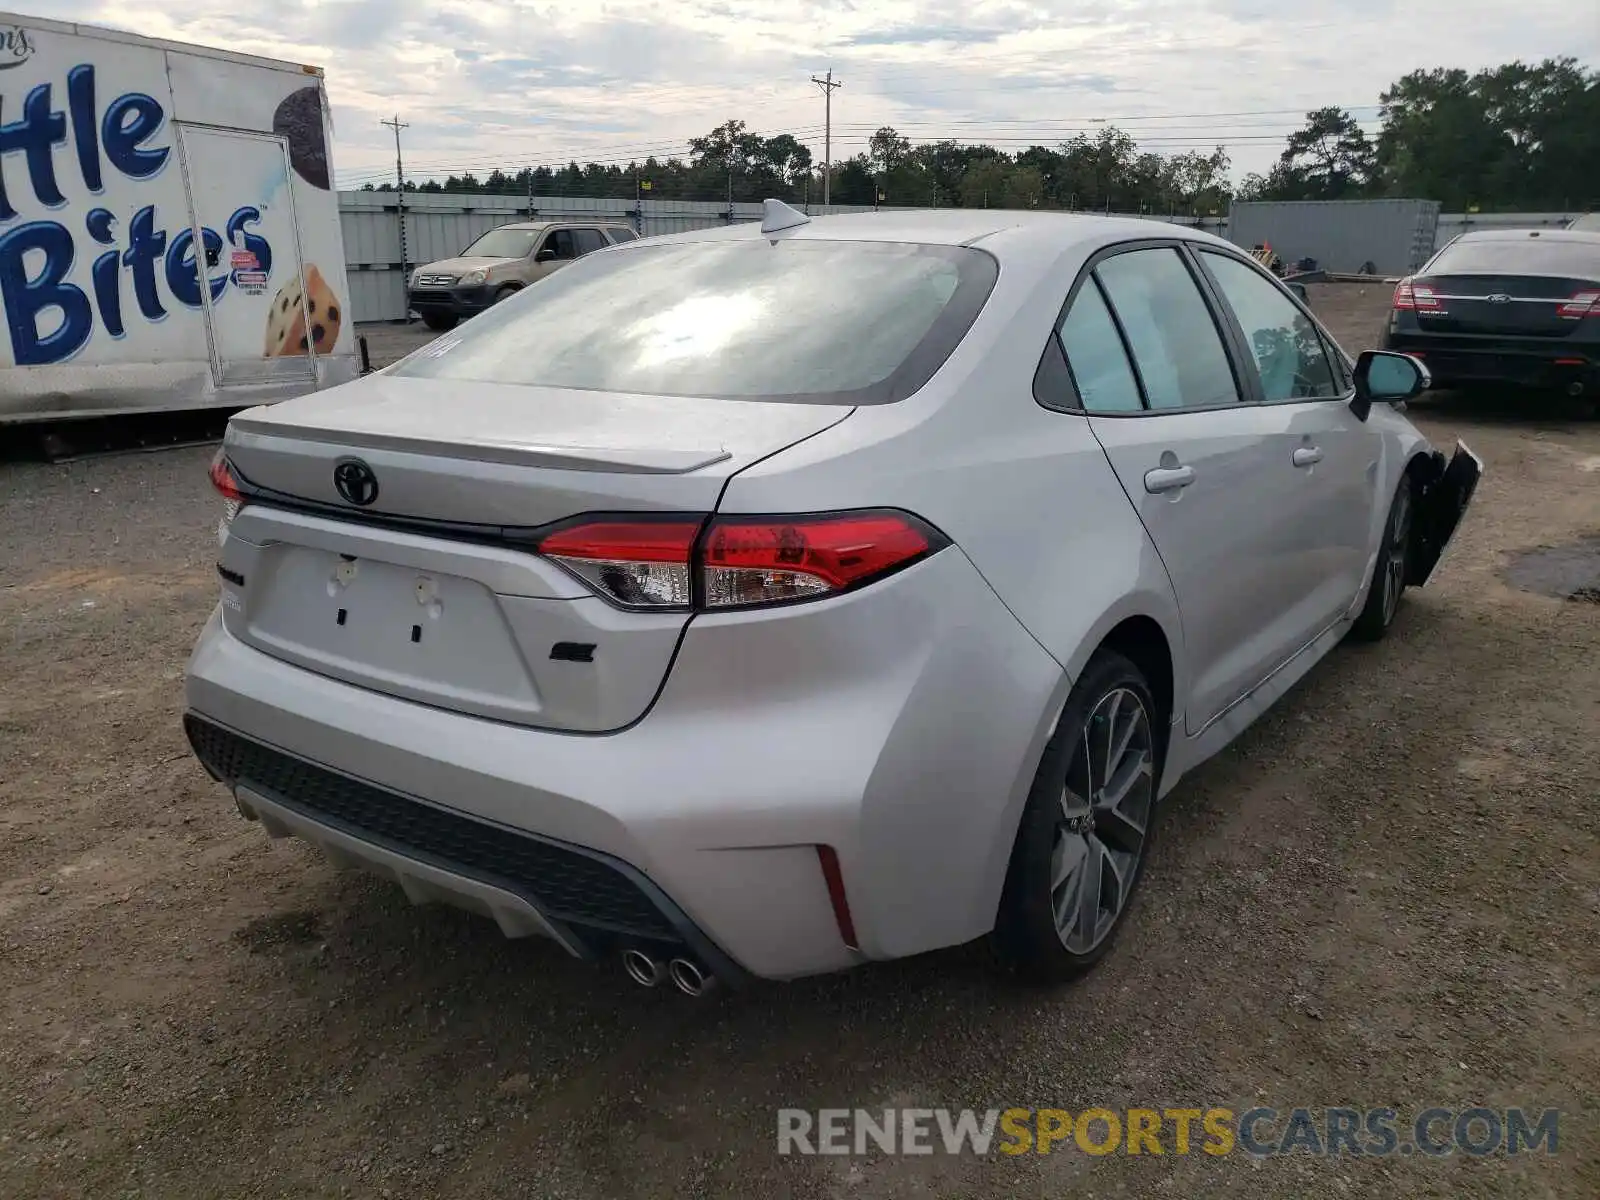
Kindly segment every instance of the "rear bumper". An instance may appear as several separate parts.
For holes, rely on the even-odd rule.
[[[242,815],[260,821],[273,837],[295,836],[319,846],[333,861],[392,877],[415,903],[444,902],[491,917],[508,937],[545,936],[577,957],[594,958],[626,946],[644,946],[660,954],[691,952],[722,979],[742,979],[743,973],[656,886],[627,864],[597,853],[480,821],[303,760],[190,713],[183,724],[194,753],[212,776],[231,786]]]
[[[797,609],[697,617],[687,630],[673,670],[651,712],[629,729],[603,736],[553,733],[450,712],[365,690],[271,658],[232,637],[214,613],[192,656],[186,682],[187,726],[201,758],[271,830],[306,837],[339,857],[396,877],[415,898],[441,898],[491,915],[507,933],[552,935],[575,954],[602,956],[630,943],[683,943],[721,974],[786,978],[841,969],[867,958],[891,958],[967,941],[991,928],[1018,816],[1065,682],[1061,669],[1018,624],[959,551],[951,549],[864,591]],[[819,844],[837,851],[859,947],[845,946],[818,859]]]
[[[1416,356],[1426,364],[1436,387],[1473,383],[1497,383],[1536,389],[1566,389],[1577,382],[1587,391],[1600,388],[1600,358],[1582,348],[1552,344],[1530,346],[1526,341],[1498,340],[1464,343],[1458,340],[1390,332],[1385,339],[1385,348]]]

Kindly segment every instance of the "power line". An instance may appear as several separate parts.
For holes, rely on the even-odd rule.
[[[1051,121],[1015,118],[924,120],[896,120],[889,126],[910,133],[917,143],[952,141],[962,145],[1045,146],[1070,141],[1076,135],[1101,132],[1114,124],[1218,118],[1219,125],[1148,125],[1130,132],[1140,147],[1149,149],[1260,143],[1283,140],[1298,124],[1288,120],[1237,120],[1300,113],[1299,109],[1237,110],[1230,112],[1175,112]],[[513,176],[525,168],[559,170],[576,161],[585,166],[627,165],[648,157],[693,157],[687,139],[595,147],[587,152],[576,146],[547,149],[543,155],[510,157],[448,156],[413,166],[418,175],[504,173]],[[803,142],[821,132],[825,139],[826,169],[831,179],[832,114],[824,125],[749,130],[757,136],[790,135]],[[870,145],[870,133],[883,126],[876,122],[851,122],[838,125],[842,145]],[[385,173],[368,167],[341,172],[343,183],[352,187],[381,180]],[[1379,125],[1377,118],[1356,119],[1356,125]],[[1337,106],[1347,110],[1364,106]]]
[[[572,161],[625,163],[636,158],[685,155],[692,152],[689,143],[692,138],[641,144],[600,145],[588,150],[578,147],[545,148],[543,152],[533,156],[534,166],[547,165],[565,166]],[[471,157],[448,156],[413,165],[413,173],[461,172],[500,169],[515,172],[529,165],[529,156],[512,151],[505,156],[487,157],[481,153]],[[778,136],[786,133],[799,139],[823,133],[824,127],[820,125],[748,131],[758,136]],[[387,175],[387,170],[369,166],[348,168],[343,175],[363,181],[380,179]],[[604,155],[600,158],[588,157],[593,154]]]
[[[831,99],[834,89],[843,86],[843,81],[834,81],[832,67],[824,80],[811,76],[812,83],[822,88],[825,96],[825,135],[824,192],[823,203],[826,208],[831,202]]]
[[[990,118],[953,117],[942,119],[891,117],[881,121],[859,121],[838,124],[840,130],[876,129],[883,126],[909,130],[933,127],[950,130],[958,126],[993,127],[1020,126],[1039,131],[1039,140],[1047,140],[1053,132],[1092,132],[1098,126],[1136,122],[1215,119],[1245,117],[1302,116],[1310,109],[1297,107],[1273,110],[1240,110],[1224,112],[1166,112],[1083,118],[1073,121],[1042,121],[1037,118],[994,117]],[[575,145],[547,147],[536,157],[543,162],[583,157],[587,161],[624,161],[629,153],[640,157],[686,152],[688,139],[631,144],[601,145],[587,150]],[[475,170],[524,165],[528,158],[512,148],[504,158],[444,156],[430,161],[418,171]],[[751,130],[761,137],[785,133],[803,139],[818,132],[828,133],[824,125]],[[1287,121],[1246,122],[1229,121],[1230,128],[1243,128],[1249,125],[1267,129],[1294,124]],[[1381,105],[1317,104],[1313,107],[1338,107],[1349,113],[1379,109]],[[354,168],[350,174],[375,179],[382,175],[376,168]],[[1356,118],[1358,125],[1380,124],[1380,117]],[[1149,131],[1161,135],[1180,132],[1177,127],[1169,126]],[[596,152],[608,155],[605,159],[586,158]]]

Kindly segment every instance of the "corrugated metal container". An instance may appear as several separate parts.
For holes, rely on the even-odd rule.
[[[1336,272],[1357,273],[1368,264],[1378,274],[1402,274],[1417,269],[1433,252],[1441,208],[1437,201],[1398,199],[1377,200],[1236,202],[1231,208],[1228,239],[1247,250],[1260,245],[1270,246],[1289,266],[1307,257],[1315,260],[1320,268]]]
[[[1495,213],[1445,214],[1440,217],[1434,249],[1439,249],[1461,234],[1478,230],[1509,229],[1565,229],[1574,216],[1566,213]]]

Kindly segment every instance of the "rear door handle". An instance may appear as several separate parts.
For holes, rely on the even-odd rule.
[[[1319,447],[1300,447],[1292,452],[1292,462],[1295,467],[1308,467],[1320,461],[1324,455]]]
[[[1185,488],[1195,480],[1195,472],[1192,466],[1154,468],[1144,475],[1145,490],[1153,495]]]

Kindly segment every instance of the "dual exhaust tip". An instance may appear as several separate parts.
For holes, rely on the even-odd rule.
[[[655,987],[665,978],[670,979],[680,992],[693,997],[703,996],[714,987],[717,978],[691,959],[680,957],[672,959],[664,964],[640,949],[630,948],[621,956],[625,973],[636,983],[644,987]]]

